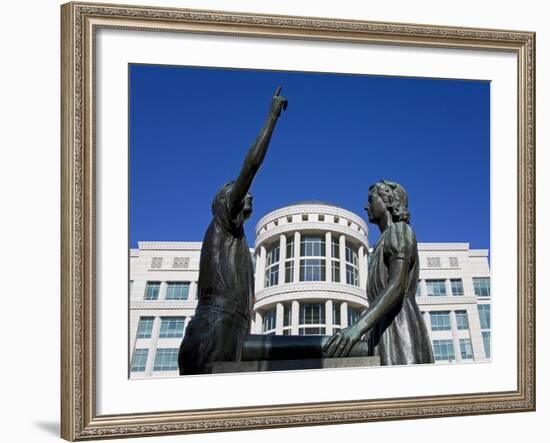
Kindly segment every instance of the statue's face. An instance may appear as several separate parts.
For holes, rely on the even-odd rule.
[[[374,190],[369,193],[368,202],[365,208],[370,223],[376,223],[384,217],[387,211],[386,205],[382,199],[378,194],[375,188]]]
[[[246,198],[245,196],[243,207],[243,211],[245,219],[249,218],[251,216],[253,208],[252,201],[253,203],[253,198],[251,193],[247,193]]]

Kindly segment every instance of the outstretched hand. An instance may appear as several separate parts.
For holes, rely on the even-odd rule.
[[[286,98],[279,95],[281,90],[282,90],[282,86],[279,86],[275,93],[275,94],[272,99],[271,106],[271,112],[277,117],[279,117],[281,113],[281,110],[286,110],[288,105],[288,101]]]
[[[325,354],[325,357],[329,358],[344,357],[348,356],[353,347],[360,339],[362,334],[352,326],[347,328],[346,328],[330,337],[322,349]]]

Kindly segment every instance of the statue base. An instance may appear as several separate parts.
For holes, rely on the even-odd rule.
[[[229,362],[214,362],[212,373],[258,372],[263,371],[280,371],[333,368],[350,368],[361,367],[380,366],[380,358],[375,356],[369,357],[324,358],[287,360],[269,360],[251,361]]]

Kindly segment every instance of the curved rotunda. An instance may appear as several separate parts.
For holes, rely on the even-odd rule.
[[[256,224],[256,239],[254,251],[256,264],[256,278],[254,316],[251,330],[252,334],[302,335],[328,335],[355,322],[361,313],[368,305],[365,291],[367,274],[368,230],[365,221],[352,212],[322,202],[312,201],[288,206],[269,213]]]

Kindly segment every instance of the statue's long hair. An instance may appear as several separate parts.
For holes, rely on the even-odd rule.
[[[397,183],[384,180],[381,181],[370,186],[369,193],[375,192],[379,195],[386,205],[392,216],[393,223],[403,221],[409,224],[410,218],[410,214],[408,210],[408,196],[406,191],[402,186]]]

